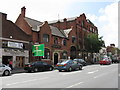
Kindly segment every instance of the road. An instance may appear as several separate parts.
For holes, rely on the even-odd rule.
[[[24,73],[14,74],[10,76],[4,77],[2,77],[2,87],[5,88],[67,88],[65,89],[70,88],[118,88],[118,64],[113,64],[109,65],[90,65],[83,67],[83,70],[68,72],[58,72],[58,70],[50,71],[41,72],[35,73]]]

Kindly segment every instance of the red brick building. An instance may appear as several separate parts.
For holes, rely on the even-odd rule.
[[[7,20],[7,14],[3,13],[0,13],[0,21],[2,24],[1,23],[2,31],[0,37],[1,45],[0,50],[2,53],[2,60],[0,60],[0,63],[7,64],[5,65],[9,64],[9,60],[12,60],[13,64],[13,68],[20,67],[24,67],[25,63],[28,63],[29,61],[30,55],[29,57],[30,47],[31,47],[29,43],[31,42],[31,36],[26,34],[26,33],[21,30],[18,26],[11,21],[9,20]]]
[[[88,33],[94,33],[98,34],[98,30],[97,28],[90,20],[86,19],[86,18],[85,14],[80,15],[79,17],[69,18],[65,18],[60,20],[52,21],[49,22],[49,21],[42,22],[29,18],[25,16],[26,10],[26,8],[25,7],[21,8],[21,13],[18,17],[15,24],[21,28],[25,33],[32,36],[32,44],[38,43],[36,44],[44,43],[45,45],[45,56],[43,57],[42,58],[43,61],[51,62],[52,64],[56,64],[59,60],[71,58],[71,59],[76,58],[84,58],[86,54],[82,52],[85,50],[84,43],[84,38],[87,34]],[[37,57],[32,57],[31,60],[32,61],[37,59]]]

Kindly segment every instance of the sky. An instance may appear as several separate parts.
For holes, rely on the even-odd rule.
[[[73,17],[80,16],[80,14],[85,13],[86,17],[91,20],[94,24],[94,25],[98,27],[98,30],[99,36],[103,36],[103,40],[105,41],[105,45],[108,46],[114,43],[118,48],[118,0],[2,0],[0,3],[0,12],[8,14],[7,15],[7,19],[13,21],[14,23],[21,12],[21,9],[24,5],[26,8],[26,16],[37,20],[42,22],[45,21],[50,21],[67,18]]]

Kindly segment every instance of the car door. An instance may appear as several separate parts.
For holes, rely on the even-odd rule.
[[[78,67],[77,62],[78,61],[73,61],[72,66],[73,69],[76,69]]]
[[[48,70],[50,68],[48,64],[44,62],[43,61],[44,70]]]
[[[43,70],[43,67],[42,62],[37,61],[39,62],[35,63],[35,68],[36,66],[39,70]]]

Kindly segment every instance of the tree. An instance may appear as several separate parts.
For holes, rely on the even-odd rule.
[[[98,53],[102,46],[103,48],[105,45],[103,40],[101,39],[104,37],[98,37],[98,34],[95,34],[91,33],[89,34],[84,38],[85,42],[85,49],[86,49],[88,53],[89,51],[92,55],[92,59],[93,57],[93,53]]]

